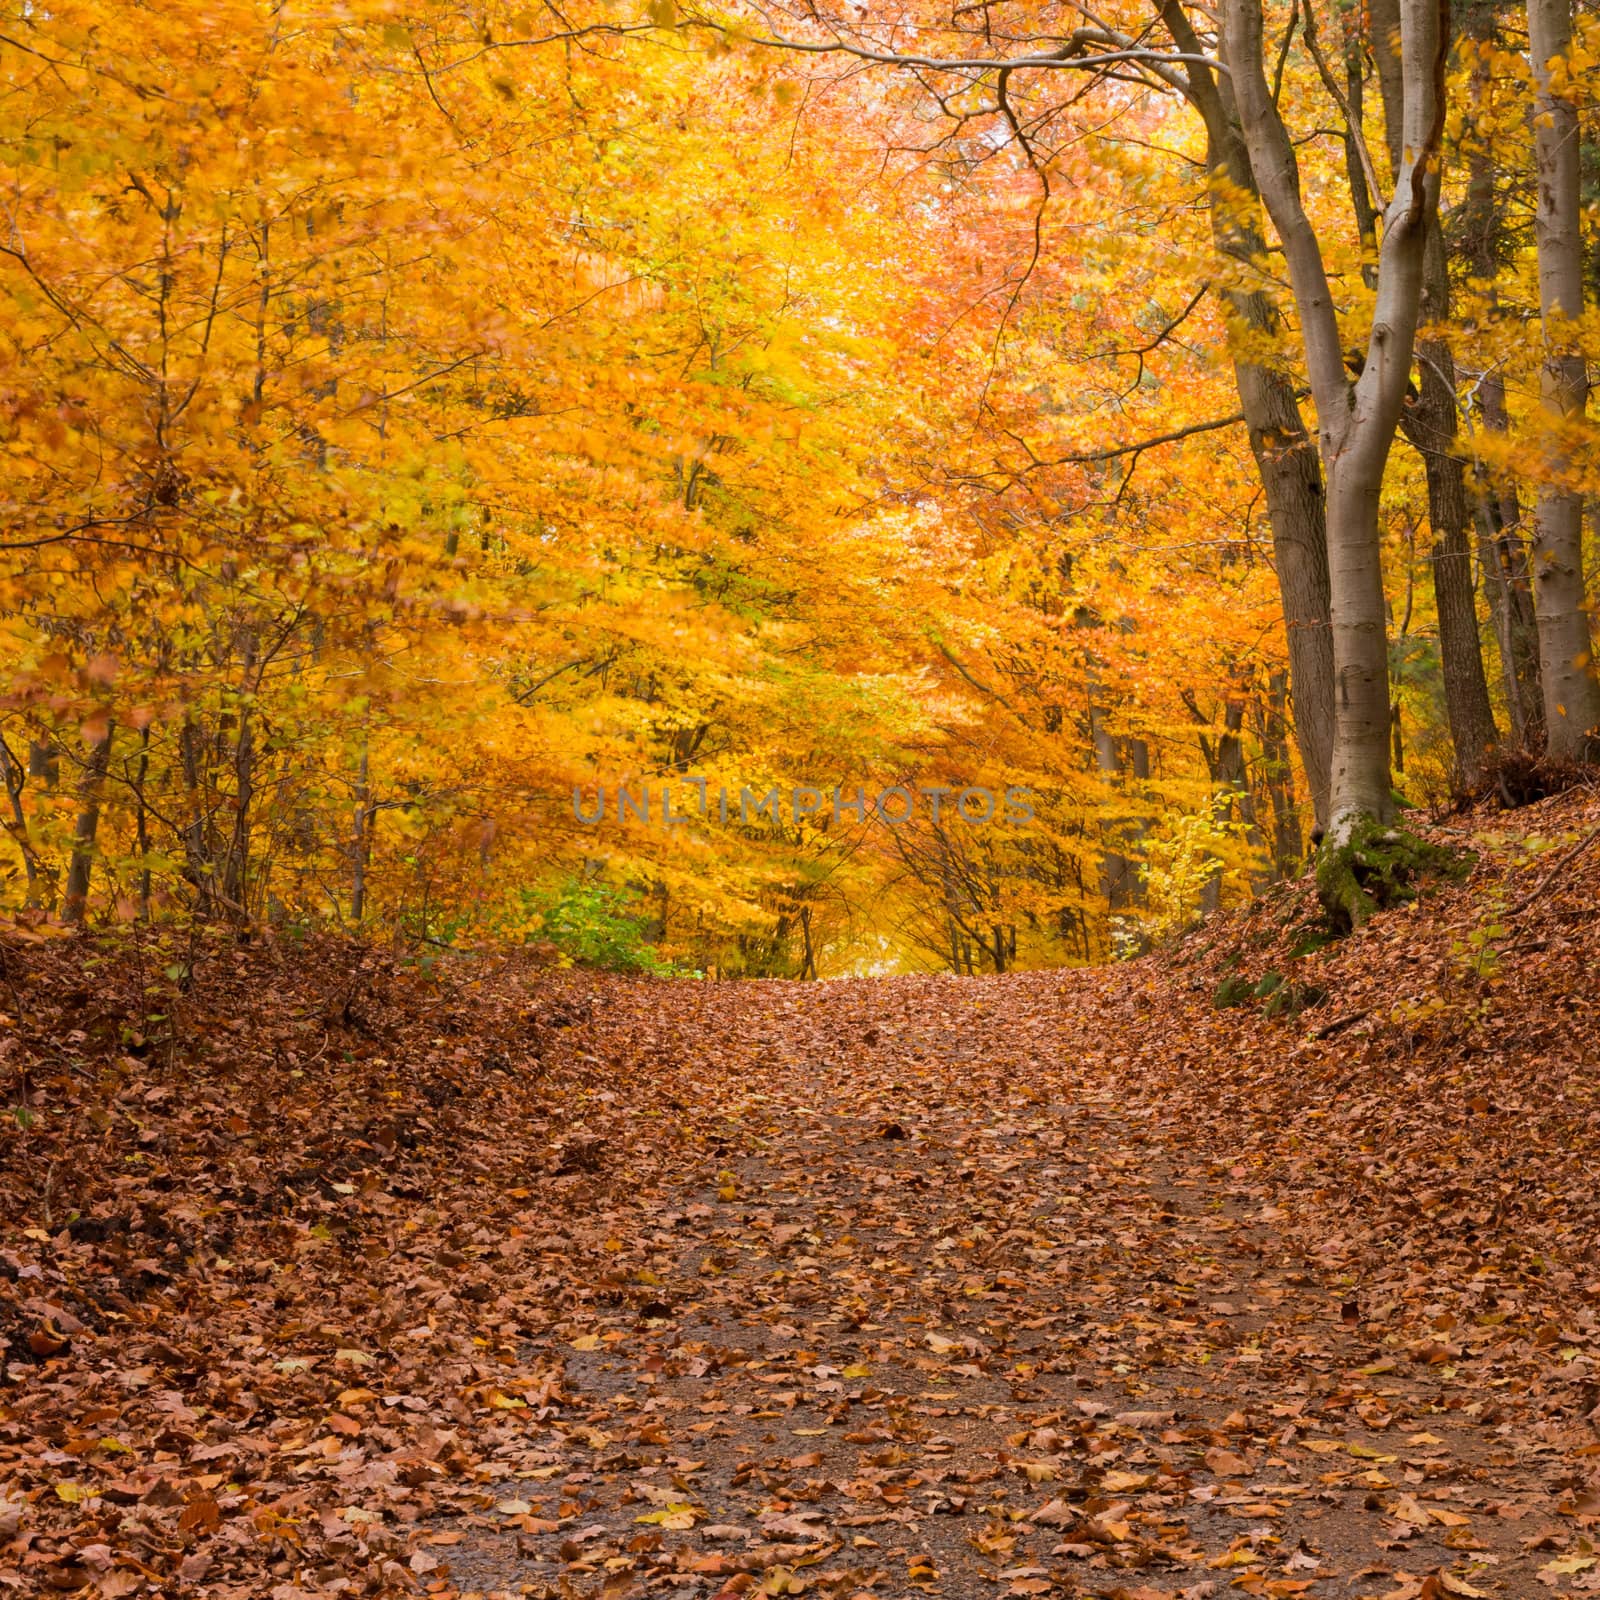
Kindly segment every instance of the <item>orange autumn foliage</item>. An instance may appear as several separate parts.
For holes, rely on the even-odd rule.
[[[1306,818],[1291,746],[1274,572],[1226,365],[1231,330],[1206,285],[1217,269],[1195,200],[1194,129],[1151,96],[1052,107],[1049,161],[937,117],[914,85],[772,53],[665,13],[579,8],[565,28],[507,7],[472,20],[442,4],[177,4],[150,13],[79,0],[17,18],[0,50],[5,237],[0,240],[0,411],[6,455],[0,612],[8,908],[45,927],[73,917],[360,923],[429,942],[549,938],[588,916],[631,921],[664,966],[748,973],[1090,961],[1162,933],[1299,860]],[[694,809],[704,792],[952,786],[1032,795],[1029,828],[883,823],[832,809],[753,824]],[[580,822],[572,793],[670,788],[687,826]],[[1415,577],[1416,473],[1394,468],[1395,596]],[[1423,675],[1407,715],[1429,716]]]

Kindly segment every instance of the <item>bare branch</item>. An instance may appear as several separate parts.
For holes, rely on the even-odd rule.
[[[1026,69],[1058,69],[1085,70],[1122,63],[1140,63],[1159,69],[1192,63],[1227,72],[1227,67],[1212,56],[1134,47],[1089,54],[1080,53],[1088,42],[1099,42],[1099,31],[1079,30],[1055,51],[1008,57],[949,58],[876,49],[841,38],[817,41],[799,40],[776,34],[760,36],[742,34],[720,22],[698,18],[687,20],[684,25],[703,28],[761,46],[809,54],[841,54],[878,65],[948,72],[1010,72]]]

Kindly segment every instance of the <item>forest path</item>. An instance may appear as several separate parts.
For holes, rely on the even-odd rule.
[[[694,1115],[699,1148],[656,1188],[628,1193],[626,1153],[577,1141],[563,1201],[580,1217],[590,1196],[599,1233],[575,1229],[571,1312],[519,1356],[559,1373],[564,1406],[532,1447],[500,1452],[507,1473],[483,1492],[471,1532],[449,1523],[450,1577],[469,1592],[550,1595],[1115,1595],[1422,1596],[1542,1593],[1534,1572],[1565,1535],[1534,1470],[1464,1361],[1408,1344],[1320,1246],[1348,1232],[1348,1220],[1238,1150],[1204,1090],[1136,1081],[1125,1058],[1138,1006],[1099,975],[1028,974],[994,979],[641,987],[616,990],[584,1049],[649,1041],[672,1087],[665,1105]]]
[[[79,1593],[105,1600],[288,1600],[525,1595],[551,1600],[1031,1596],[1578,1599],[1600,1588],[1600,1010],[1591,999],[1600,866],[1536,899],[1488,984],[1461,970],[1484,914],[1469,887],[1296,963],[1307,890],[1291,889],[1144,961],[1093,971],[823,982],[644,982],[539,968],[512,952],[425,965],[352,942],[217,941],[153,1021],[147,988],[161,952],[131,945],[91,970],[68,941],[5,947],[10,1097],[29,1112],[0,1123],[0,1594]],[[1285,969],[1330,997],[1297,1017],[1215,1004],[1223,979],[1250,992]]]

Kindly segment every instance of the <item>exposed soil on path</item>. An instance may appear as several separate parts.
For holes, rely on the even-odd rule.
[[[796,984],[632,984],[490,962],[442,978],[352,949],[212,948],[157,1012],[124,952],[86,978],[82,949],[7,946],[9,1102],[0,1265],[0,1592],[105,1595],[530,1594],[536,1596],[947,1595],[1573,1596],[1600,1589],[1600,1263],[1600,1026],[1593,983],[1595,876],[1580,859],[1516,910],[1555,859],[1489,843],[1475,879],[1296,963],[1306,892],[1287,892],[1158,956],[1109,971]],[[1278,1018],[1213,1004],[1221,982],[1284,974],[1321,1004]],[[1594,822],[1570,800],[1543,821],[1561,842]]]
[[[648,1220],[618,1227],[618,1272],[651,1287],[652,1304],[585,1304],[536,1355],[562,1367],[568,1400],[589,1410],[495,1488],[509,1530],[466,1538],[451,1570],[482,1591],[625,1574],[688,1600],[751,1574],[771,1592],[1116,1595],[1545,1593],[1537,1575],[1573,1533],[1537,1457],[1562,1453],[1547,1429],[1534,1445],[1505,1405],[1504,1320],[1405,1303],[1408,1274],[1346,1268],[1336,1207],[1269,1177],[1205,1112],[1205,1097],[1132,1099],[1082,1025],[1116,1006],[1103,976],[1023,975],[989,980],[747,986],[726,992],[686,1074],[720,1138],[701,1175],[652,1198]],[[622,1032],[664,1025],[652,994],[617,996],[608,1023]],[[1599,1437],[1585,1427],[1569,1441],[1579,1454]],[[1127,1038],[1110,1014],[1100,1039]]]

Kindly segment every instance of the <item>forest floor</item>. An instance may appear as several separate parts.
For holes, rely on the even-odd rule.
[[[0,1593],[244,1597],[393,1593],[599,1597],[864,1596],[1573,1596],[1600,1591],[1600,855],[1600,805],[1573,794],[1513,815],[1458,820],[1482,851],[1474,877],[1296,960],[1310,890],[1292,885],[1144,960],[1101,971],[809,983],[623,983],[493,957],[420,967],[351,946],[208,938],[182,946],[1,943]],[[1265,1015],[1273,973],[1310,1007]]]

